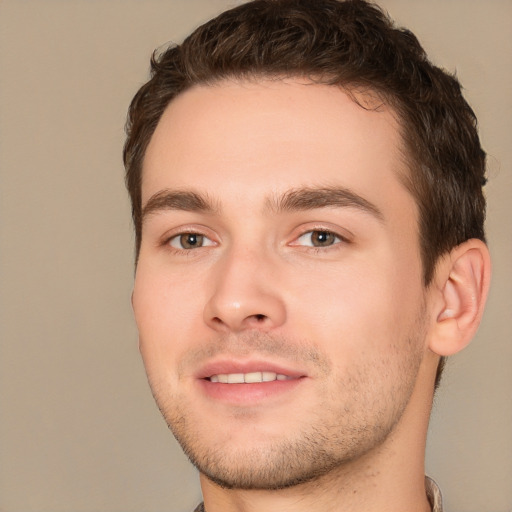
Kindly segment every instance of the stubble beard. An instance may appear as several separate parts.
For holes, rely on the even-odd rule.
[[[214,436],[208,436],[208,417],[190,414],[186,398],[178,394],[172,395],[167,390],[151,385],[154,397],[169,427],[190,461],[202,474],[223,488],[251,490],[269,490],[282,489],[317,480],[345,467],[381,446],[400,420],[412,394],[422,357],[423,326],[416,323],[414,336],[396,345],[396,350],[403,353],[388,360],[368,361],[366,365],[352,368],[345,375],[336,377],[317,394],[322,397],[300,426],[277,439],[270,439],[253,445],[235,446],[230,442],[216,443]],[[274,353],[283,343],[265,334],[259,334],[246,344],[270,347]],[[314,357],[326,373],[332,374],[332,368],[323,355],[309,349],[303,353]]]

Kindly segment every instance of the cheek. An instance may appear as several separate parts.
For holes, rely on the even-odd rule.
[[[402,272],[399,263],[388,258],[386,266],[376,260],[341,269],[328,269],[324,272],[304,273],[296,279],[297,286],[289,298],[289,317],[297,327],[297,331],[313,342],[321,343],[323,348],[331,354],[334,362],[343,367],[348,366],[363,355],[382,360],[393,356],[401,346],[407,343],[416,323],[422,307],[422,290],[419,270]]]
[[[186,342],[201,336],[201,299],[196,288],[190,280],[171,275],[167,272],[145,267],[139,263],[135,280],[133,296],[133,310],[139,334],[139,344],[141,354],[148,372],[163,371],[187,349]]]

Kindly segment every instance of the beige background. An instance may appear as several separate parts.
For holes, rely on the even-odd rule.
[[[195,472],[183,457],[152,401],[137,350],[137,339],[129,303],[132,280],[132,236],[121,162],[124,117],[129,100],[147,76],[150,51],[170,40],[179,41],[188,31],[234,1],[138,0],[0,0],[0,212],[1,216],[0,477],[0,512],[97,512],[190,511],[200,497]],[[490,156],[488,233],[494,260],[494,279],[488,310],[477,338],[465,352],[452,360],[436,405],[429,439],[428,472],[441,483],[449,512],[507,512],[512,510],[512,171],[512,0],[385,0],[381,2],[399,22],[413,29],[436,61],[459,75],[480,118],[482,140]]]

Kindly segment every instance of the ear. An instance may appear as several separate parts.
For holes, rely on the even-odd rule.
[[[435,283],[436,297],[434,312],[434,324],[429,336],[429,348],[435,353],[441,356],[453,355],[463,349],[471,340],[479,326],[487,296],[490,282],[491,268],[489,251],[485,243],[476,239],[470,239],[452,250],[449,254],[440,261],[436,269]]]

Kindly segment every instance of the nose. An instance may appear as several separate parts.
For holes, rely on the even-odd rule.
[[[212,285],[211,294],[204,308],[204,321],[213,329],[221,333],[239,332],[250,329],[256,329],[268,331],[280,326],[285,322],[286,316],[285,306],[277,277],[277,269],[264,255],[252,253],[247,250],[237,251],[233,250],[221,260],[217,262],[212,269],[211,281]]]

